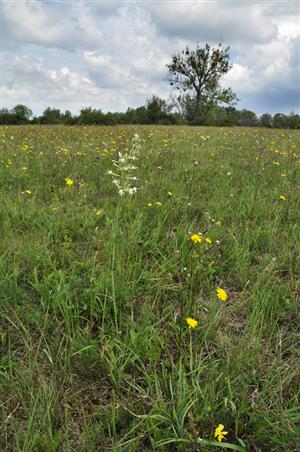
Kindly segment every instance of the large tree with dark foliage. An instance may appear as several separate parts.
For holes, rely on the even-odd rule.
[[[181,94],[181,100],[188,96],[189,103],[193,109],[193,122],[199,123],[213,106],[221,104],[233,104],[237,99],[231,88],[222,89],[220,85],[220,78],[224,75],[231,69],[229,51],[229,47],[222,49],[221,43],[214,49],[208,43],[202,48],[197,44],[196,49],[191,51],[188,47],[180,53],[173,55],[171,63],[167,65],[169,72],[169,81],[172,86],[176,86],[177,89],[187,93],[187,95]]]

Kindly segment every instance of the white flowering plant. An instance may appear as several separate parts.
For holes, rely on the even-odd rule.
[[[118,160],[114,160],[112,161],[115,168],[114,171],[111,170],[107,172],[113,177],[112,183],[117,187],[119,196],[129,195],[133,195],[137,193],[139,188],[136,185],[138,179],[134,172],[138,169],[135,162],[137,161],[140,154],[143,148],[143,142],[137,133],[133,136],[130,149],[126,152],[118,152]]]

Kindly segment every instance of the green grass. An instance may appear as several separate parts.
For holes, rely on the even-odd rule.
[[[82,127],[13,126],[0,128],[0,414],[0,451],[206,451],[224,448],[253,451],[298,451],[300,438],[300,398],[299,229],[299,132],[240,128],[227,129],[176,127]],[[119,152],[129,147],[135,131],[143,138],[143,151],[137,163],[138,195],[120,197],[109,173]],[[215,443],[214,430],[221,422],[228,434],[222,443]],[[198,231],[213,242],[196,244],[187,238]],[[228,293],[228,300],[222,303],[215,295],[218,286]],[[198,320],[196,329],[187,328],[186,316]],[[66,177],[75,182],[67,187]]]

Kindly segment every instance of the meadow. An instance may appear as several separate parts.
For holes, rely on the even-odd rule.
[[[0,126],[0,300],[0,451],[198,451],[223,450],[250,451],[299,451],[300,429],[300,344],[299,276],[300,131],[272,129],[150,126],[88,127],[46,126]]]

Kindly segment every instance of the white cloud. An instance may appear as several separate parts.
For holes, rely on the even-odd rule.
[[[270,20],[264,16],[263,9],[259,4],[240,1],[241,2],[219,1],[202,2],[194,1],[188,1],[184,2],[179,2],[175,4],[171,2],[147,2],[145,7],[149,12],[154,22],[159,29],[161,33],[170,36],[179,36],[183,38],[201,41],[210,41],[217,42],[223,38],[228,42],[238,42],[241,40],[244,42],[265,42],[276,36],[277,28],[275,24]]]
[[[251,89],[251,72],[249,68],[240,64],[236,63],[234,63],[231,70],[226,74],[223,80],[223,85],[226,86],[231,86],[233,90],[237,90],[241,89],[243,90],[247,89]]]
[[[102,32],[98,22],[97,22],[87,6],[80,2],[74,4],[69,2],[57,3],[51,5],[38,0],[27,0],[23,1],[2,1],[3,27],[5,34],[4,46],[10,46],[14,43],[20,46],[31,44],[45,48],[58,48],[70,51],[74,51],[77,47],[94,46],[96,42],[102,39]]]
[[[123,69],[113,62],[110,55],[97,54],[96,52],[86,51],[84,54],[84,59],[87,64],[88,71],[91,76],[95,81],[96,83],[104,88],[114,89],[115,88],[121,88],[128,83],[130,83],[131,76],[130,76],[129,72]]]

